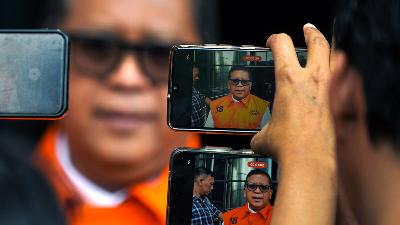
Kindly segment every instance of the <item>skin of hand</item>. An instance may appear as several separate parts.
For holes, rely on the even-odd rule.
[[[285,34],[273,34],[267,39],[267,44],[272,50],[275,66],[276,90],[272,115],[270,122],[258,133],[253,138],[251,144],[253,150],[257,153],[267,155],[277,160],[280,168],[280,180],[271,224],[275,225],[292,224],[302,225],[325,224],[334,224],[337,192],[337,181],[335,143],[335,137],[332,117],[329,106],[329,89],[331,77],[330,64],[330,51],[329,44],[321,32],[309,23],[303,27],[304,35],[308,50],[307,65],[303,68],[299,64],[293,43],[290,37]]]

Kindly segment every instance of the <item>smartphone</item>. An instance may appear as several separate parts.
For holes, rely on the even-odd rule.
[[[212,132],[245,133],[257,133],[270,119],[273,108],[275,86],[274,63],[271,50],[267,48],[244,46],[246,47],[219,45],[177,45],[172,48],[170,54],[170,70],[168,94],[168,123],[171,128],[177,130]],[[303,48],[297,48],[296,50],[299,61],[302,66],[306,65],[307,50]]]
[[[201,167],[210,169],[214,174],[214,188],[207,197],[213,205],[223,212],[242,206],[246,203],[243,192],[246,176],[251,170],[257,169],[265,171],[270,176],[272,186],[276,189],[278,181],[278,165],[271,159],[264,156],[258,155],[248,149],[238,150],[233,150],[229,148],[215,147],[205,147],[200,149],[182,148],[175,149],[171,156],[170,163],[167,218],[167,225],[191,225],[194,189],[195,169]],[[272,206],[275,195],[273,190],[270,203]]]
[[[62,117],[67,110],[68,88],[69,50],[69,43],[67,35],[60,30],[38,29],[36,30],[0,30],[0,119],[56,119]]]

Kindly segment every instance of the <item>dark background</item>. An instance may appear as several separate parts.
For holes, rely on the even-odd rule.
[[[313,1],[295,1],[281,0],[273,1],[267,0],[263,1],[259,0],[236,1],[230,0],[215,0],[217,3],[219,35],[218,43],[237,45],[248,45],[265,46],[266,39],[273,33],[288,33],[292,38],[296,47],[305,47],[302,28],[305,23],[313,23],[330,41],[332,18],[335,0]],[[43,19],[44,3],[47,0],[2,0],[0,4],[0,28],[38,28]],[[33,121],[25,122],[5,121],[0,121],[0,146],[7,148],[25,149],[30,150],[41,133],[47,122]],[[204,145],[221,146],[227,146],[235,148],[248,148],[251,136],[243,135],[238,136],[228,135],[208,135],[202,135]],[[23,142],[18,141],[22,138],[30,137]]]
[[[234,45],[250,44],[260,46],[264,46],[268,36],[274,33],[286,33],[290,35],[294,41],[295,45],[299,47],[305,46],[302,28],[305,23],[312,23],[324,33],[327,38],[331,35],[331,28],[334,5],[334,0],[314,1],[298,1],[278,0],[274,1],[268,0],[236,1],[220,0],[218,5],[219,13],[221,42]]]

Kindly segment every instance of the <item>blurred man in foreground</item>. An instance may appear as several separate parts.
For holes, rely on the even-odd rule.
[[[49,129],[40,145],[37,160],[57,190],[62,205],[71,224],[164,224],[165,220],[168,165],[170,153],[176,146],[198,145],[196,138],[186,134],[179,134],[171,131],[166,124],[166,103],[168,72],[168,53],[172,44],[181,43],[197,43],[201,40],[194,16],[192,1],[184,0],[120,0],[116,1],[100,0],[80,0],[78,1],[65,1],[63,17],[59,18],[59,27],[69,34],[71,41],[71,53],[69,111],[67,116],[55,127]]]

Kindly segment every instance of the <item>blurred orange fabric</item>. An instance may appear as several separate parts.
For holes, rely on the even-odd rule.
[[[134,186],[130,189],[128,198],[122,203],[115,207],[98,207],[90,205],[84,202],[82,198],[74,187],[61,167],[56,157],[56,140],[58,129],[54,127],[50,127],[47,131],[41,142],[36,156],[35,161],[54,187],[61,207],[65,213],[69,224],[74,225],[131,225],[133,224],[160,225],[166,224],[167,191],[168,187],[168,165],[158,177],[148,182],[144,182]],[[194,147],[200,147],[200,137],[197,135],[191,135],[187,142],[187,146]]]

